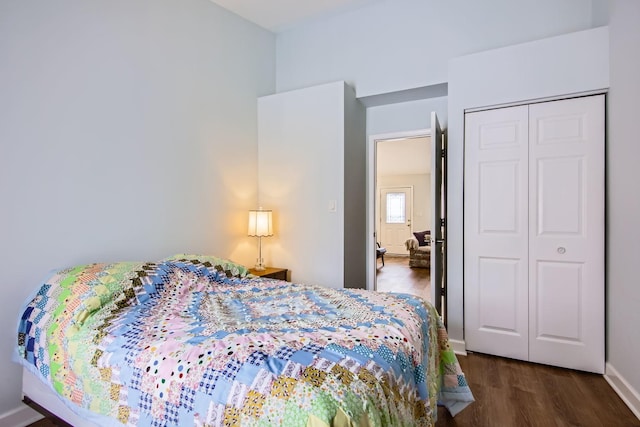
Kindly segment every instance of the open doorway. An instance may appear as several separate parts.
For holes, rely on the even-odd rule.
[[[420,292],[420,296],[431,302],[434,307],[441,315],[446,326],[447,321],[446,310],[447,303],[446,246],[446,214],[447,210],[446,195],[446,137],[441,127],[436,112],[431,112],[431,129],[376,135],[369,135],[367,149],[367,244],[370,249],[367,254],[367,289],[377,290],[378,263],[382,261],[377,258],[378,248],[379,231],[376,225],[377,213],[380,209],[376,192],[378,187],[377,180],[377,170],[378,145],[379,141],[391,142],[395,140],[412,139],[423,137],[430,137],[430,147],[429,154],[424,156],[430,159],[430,170],[431,192],[429,197],[430,201],[430,224],[426,230],[415,230],[413,224],[408,228],[412,228],[412,234],[416,231],[429,231],[422,237],[416,236],[418,241],[423,240],[429,247],[429,256],[422,256],[429,259],[429,278],[426,292]],[[415,202],[415,188],[413,192]]]
[[[375,181],[374,188],[375,199],[373,211],[376,245],[384,249],[384,265],[381,258],[376,259],[375,290],[408,293],[430,299],[430,279],[429,228],[432,220],[431,207],[431,142],[430,129],[406,133],[376,136],[373,148],[375,152],[373,165]]]

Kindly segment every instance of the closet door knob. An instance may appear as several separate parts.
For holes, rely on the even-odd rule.
[[[566,250],[566,248],[564,247],[558,247],[557,250],[558,253],[561,254],[565,254]]]

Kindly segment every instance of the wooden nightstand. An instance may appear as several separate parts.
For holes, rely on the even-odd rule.
[[[266,269],[260,271],[253,269],[249,269],[249,273],[258,276],[266,278],[270,278],[283,280],[287,281],[288,269],[284,268],[270,267],[266,267]]]

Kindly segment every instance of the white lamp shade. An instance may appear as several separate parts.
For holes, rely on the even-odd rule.
[[[272,210],[249,210],[248,232],[248,236],[258,237],[271,236],[273,235],[272,218]]]

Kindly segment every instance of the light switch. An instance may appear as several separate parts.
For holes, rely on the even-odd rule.
[[[329,212],[337,212],[337,201],[335,200],[329,200],[328,207]]]

